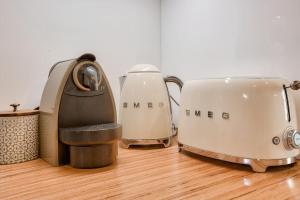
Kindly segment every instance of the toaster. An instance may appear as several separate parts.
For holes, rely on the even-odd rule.
[[[279,78],[236,78],[229,78],[194,80],[185,82],[182,90],[180,114],[178,131],[179,151],[183,150],[204,156],[235,163],[250,165],[253,171],[258,172],[265,172],[269,166],[273,166],[288,165],[296,162],[296,157],[299,153],[300,143],[300,134],[297,128],[297,121],[294,98],[290,90],[298,90],[300,86],[298,81],[290,83],[283,79]]]

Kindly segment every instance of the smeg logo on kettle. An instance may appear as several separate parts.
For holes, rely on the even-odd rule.
[[[162,108],[164,107],[164,103],[162,102],[158,102],[160,103],[155,104],[152,102],[148,102],[144,104],[142,104],[139,102],[131,102],[133,103],[124,102],[123,104],[123,108],[127,108],[131,106],[132,108],[137,109],[142,108],[140,107],[145,106],[149,109],[151,109],[157,107]]]
[[[231,119],[230,118],[230,114],[226,112],[223,112],[221,115],[222,119],[227,120]],[[202,112],[199,110],[194,110],[194,116],[197,117],[201,117]],[[214,112],[212,111],[207,111],[207,117],[213,119],[214,117]],[[185,115],[189,117],[190,115],[191,117],[191,111],[190,109],[186,109],[185,111]]]

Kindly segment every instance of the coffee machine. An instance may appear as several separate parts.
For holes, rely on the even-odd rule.
[[[69,164],[73,167],[78,168],[93,168],[105,166],[112,163],[116,160],[117,152],[117,142],[121,132],[121,126],[117,124],[115,104],[112,92],[108,81],[101,67],[96,61],[96,57],[91,54],[85,54],[77,58],[56,63],[51,69],[49,75],[48,80],[44,89],[40,106],[40,154],[42,159],[54,166]]]

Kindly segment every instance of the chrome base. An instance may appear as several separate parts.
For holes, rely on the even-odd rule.
[[[216,159],[227,161],[229,162],[243,164],[251,166],[252,170],[256,172],[265,172],[268,167],[273,166],[279,166],[292,164],[296,162],[296,158],[294,157],[279,159],[255,159],[245,158],[227,155],[213,152],[204,150],[179,143],[178,142],[179,150],[180,151],[184,150],[186,151],[194,153],[200,155]]]
[[[166,137],[168,138],[156,139],[146,139],[142,140],[128,139],[121,139],[120,143],[120,147],[124,148],[128,148],[127,149],[131,146],[136,145],[155,145],[162,144],[166,148],[171,146],[171,143],[172,137]]]

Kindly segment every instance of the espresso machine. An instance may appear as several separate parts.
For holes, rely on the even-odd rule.
[[[96,61],[96,57],[91,54],[85,54],[77,58],[56,63],[51,69],[49,75],[48,80],[44,89],[40,106],[40,157],[54,166],[69,164],[73,167],[78,168],[93,168],[105,166],[115,162],[117,155],[117,142],[121,132],[121,126],[117,124],[115,104],[112,92],[108,81],[101,67]]]

